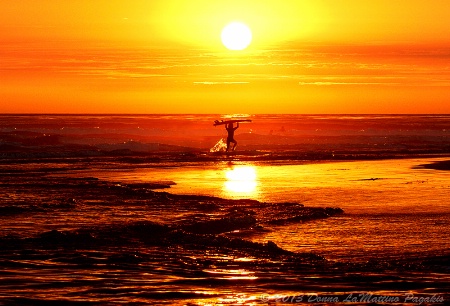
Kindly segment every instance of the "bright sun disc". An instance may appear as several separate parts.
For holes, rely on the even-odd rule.
[[[252,34],[250,28],[246,25],[242,23],[238,22],[232,22],[224,27],[221,34],[221,39],[224,46],[230,50],[242,50],[248,47],[252,39]]]

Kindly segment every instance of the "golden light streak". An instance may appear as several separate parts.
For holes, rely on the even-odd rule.
[[[250,197],[255,195],[257,187],[257,177],[256,172],[254,167],[248,166],[238,166],[240,167],[233,168],[226,171],[225,174],[227,180],[224,185],[226,190],[230,193],[244,194]]]

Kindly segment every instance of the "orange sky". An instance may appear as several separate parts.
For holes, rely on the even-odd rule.
[[[309,1],[289,0],[266,1],[262,0],[196,0],[126,1],[96,0],[59,1],[53,0],[18,0],[0,2],[0,113],[450,113],[450,2],[443,0],[378,1],[334,0]],[[227,23],[235,20],[245,22],[253,31],[253,42],[247,50],[230,52],[220,42],[220,32]]]

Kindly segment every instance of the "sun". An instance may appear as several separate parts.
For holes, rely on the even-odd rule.
[[[223,29],[221,35],[221,39],[223,44],[227,49],[232,50],[242,50],[248,47],[251,42],[252,38],[252,33],[249,27],[243,23],[239,22],[233,22],[226,25]]]

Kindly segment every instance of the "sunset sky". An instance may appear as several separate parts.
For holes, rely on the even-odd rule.
[[[0,113],[335,113],[450,113],[450,2],[446,0],[413,0],[407,1],[385,0],[364,1],[358,0],[252,0],[138,0],[79,0],[75,1],[45,0],[17,0],[0,2]],[[241,51],[232,51],[223,46],[220,35],[223,27],[233,21],[243,22],[251,29],[253,38],[249,47]]]

